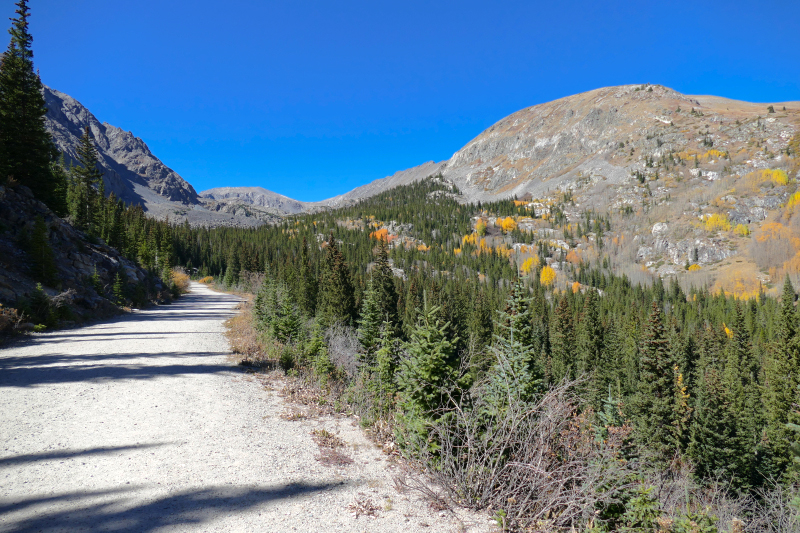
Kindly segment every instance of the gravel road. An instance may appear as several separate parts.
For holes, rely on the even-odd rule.
[[[171,305],[138,311],[115,320],[78,329],[36,335],[0,349],[0,531],[107,531],[130,532],[171,531],[484,531],[490,528],[486,516],[436,512],[412,493],[397,493],[392,482],[392,460],[370,443],[350,419],[326,417],[291,422],[280,417],[288,408],[273,386],[231,363],[222,322],[233,314],[238,299],[193,283],[192,292]],[[316,459],[321,453],[310,432],[324,428],[345,442],[344,452],[354,463],[328,467]],[[375,516],[355,515],[356,508],[372,508]]]

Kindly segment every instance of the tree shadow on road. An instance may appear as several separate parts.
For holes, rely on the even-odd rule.
[[[14,531],[112,531],[126,533],[151,532],[159,529],[191,524],[200,524],[222,516],[244,511],[268,502],[296,498],[322,491],[343,488],[343,484],[330,483],[318,484],[293,483],[274,487],[214,487],[175,494],[132,507],[125,506],[141,487],[133,487],[129,490],[81,491],[54,496],[46,495],[10,502],[0,502],[0,524]],[[276,528],[277,524],[263,523],[264,530]]]
[[[60,459],[67,459],[92,455],[98,455],[111,454],[128,451],[135,450],[152,448],[162,446],[169,443],[153,443],[149,444],[141,444],[121,446],[98,447],[81,450],[77,450],[71,449],[31,454],[0,457],[0,469],[11,466],[27,463],[42,461],[48,461]]]
[[[13,358],[0,358],[0,388],[9,387],[26,387],[49,384],[83,382],[104,382],[110,380],[144,380],[163,377],[203,374],[215,374],[240,371],[228,363],[214,364],[169,364],[165,365],[147,364],[123,364],[125,359],[146,357],[151,354],[117,354],[99,354],[97,361],[107,361],[107,364],[68,364],[90,356],[75,356],[60,354]],[[162,359],[165,357],[174,358],[218,357],[228,354],[223,352],[175,352],[167,354],[152,354],[152,356]]]

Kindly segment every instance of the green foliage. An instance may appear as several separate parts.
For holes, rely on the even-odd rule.
[[[5,180],[11,176],[21,184],[29,187],[37,197],[58,212],[63,212],[63,192],[57,176],[54,180],[51,164],[56,158],[58,153],[45,126],[46,105],[42,93],[42,83],[34,68],[31,46],[33,39],[29,31],[28,18],[30,14],[27,0],[19,0],[16,4],[16,18],[12,19],[12,26],[9,30],[11,37],[9,45],[0,62],[0,179]]]
[[[490,349],[496,361],[489,372],[485,392],[487,404],[499,411],[515,403],[532,401],[535,395],[542,388],[543,365],[537,359],[532,347],[533,341],[529,301],[525,294],[528,290],[519,282],[513,286],[504,310],[499,313],[496,328],[499,333],[495,335],[495,342]]]
[[[324,323],[329,324],[339,321],[350,324],[356,317],[354,291],[349,270],[343,255],[339,250],[332,232],[327,244],[325,259],[323,263],[319,289],[319,304],[318,313]]]
[[[29,253],[33,261],[33,265],[32,274],[35,279],[49,286],[54,286],[57,282],[57,272],[54,255],[49,240],[49,230],[44,220],[41,216],[37,216],[35,220],[34,227],[30,240],[29,249]]]
[[[80,144],[77,150],[78,161],[79,165],[72,168],[71,177],[67,197],[70,219],[75,227],[93,235],[99,235],[97,226],[99,211],[99,201],[104,200],[104,196],[98,193],[97,187],[101,185],[103,173],[98,168],[98,156],[90,129],[87,125],[80,140]]]
[[[451,385],[457,381],[458,360],[454,342],[447,333],[449,323],[443,323],[438,315],[440,307],[430,305],[425,295],[416,327],[411,332],[410,339],[404,346],[406,356],[401,360],[397,384],[400,397],[398,406],[400,411],[398,418],[402,428],[398,436],[402,445],[414,450],[436,445],[428,441],[427,425],[441,416],[437,411],[448,403],[448,393]]]

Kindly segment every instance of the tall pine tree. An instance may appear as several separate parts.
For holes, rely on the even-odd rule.
[[[21,184],[29,187],[37,197],[58,212],[63,213],[63,191],[54,177],[51,163],[56,160],[58,153],[50,135],[45,126],[46,104],[42,94],[43,88],[40,78],[34,69],[31,46],[33,39],[29,31],[28,18],[30,14],[27,0],[19,0],[16,5],[17,18],[12,19],[12,26],[9,31],[11,37],[9,45],[0,62],[0,180],[12,177]]]

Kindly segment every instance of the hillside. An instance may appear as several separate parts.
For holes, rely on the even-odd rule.
[[[262,224],[260,220],[217,211],[214,205],[205,206],[190,184],[156,157],[142,140],[130,132],[106,123],[102,123],[82,104],[70,96],[45,86],[44,95],[47,107],[46,124],[59,151],[63,153],[67,164],[77,160],[76,150],[85,127],[90,127],[99,155],[99,162],[103,169],[106,191],[113,193],[130,205],[141,205],[151,216],[161,219],[168,217],[172,220],[187,220],[192,224],[210,226],[256,226]]]

